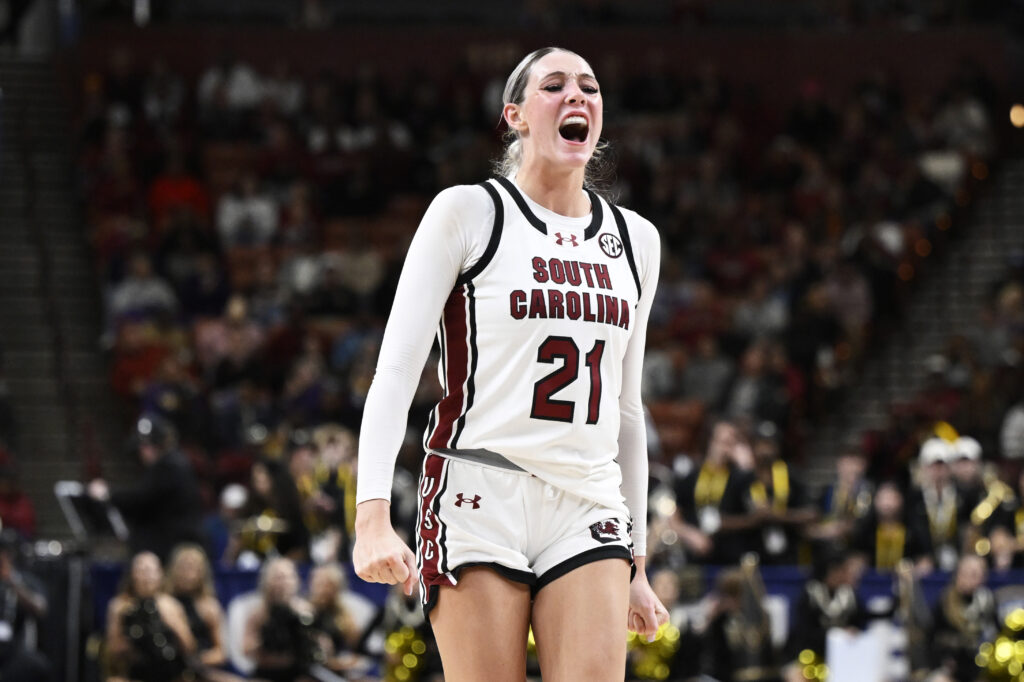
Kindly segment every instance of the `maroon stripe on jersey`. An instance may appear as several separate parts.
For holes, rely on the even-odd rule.
[[[463,410],[465,402],[465,386],[469,373],[466,300],[465,285],[453,290],[445,305],[443,317],[445,344],[444,352],[447,360],[445,382],[447,391],[437,406],[438,421],[428,442],[429,448],[444,448],[449,447],[455,425]]]
[[[440,499],[446,488],[446,460],[439,456],[430,454],[425,457],[419,490],[420,504],[417,528],[417,565],[422,586],[427,587],[452,582],[444,574],[442,563],[444,534],[443,525],[438,515]]]

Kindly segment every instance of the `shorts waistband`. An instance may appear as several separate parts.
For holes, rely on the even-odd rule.
[[[471,463],[494,467],[520,473],[529,473],[500,454],[484,449],[471,449],[430,449],[430,452],[445,457],[462,460]]]

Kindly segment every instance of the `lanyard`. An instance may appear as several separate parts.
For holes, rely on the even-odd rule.
[[[876,533],[876,568],[880,570],[893,570],[903,557],[906,537],[906,529],[903,524],[896,522],[884,522],[879,524]]]
[[[700,470],[696,484],[695,493],[696,508],[711,506],[719,507],[730,476],[728,468],[718,468],[704,464]]]
[[[776,511],[781,512],[787,510],[790,491],[790,482],[788,468],[784,461],[776,460],[772,465],[772,505]],[[761,506],[767,503],[767,492],[762,482],[756,480],[751,486],[750,493],[755,503]]]

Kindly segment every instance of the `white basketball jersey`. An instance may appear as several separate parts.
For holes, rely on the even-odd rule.
[[[442,455],[489,461],[503,459],[560,488],[614,508],[626,510],[620,489],[621,475],[617,463],[623,357],[632,332],[641,281],[635,263],[626,215],[591,192],[591,220],[585,230],[571,232],[542,221],[516,186],[504,178],[481,183],[496,205],[490,241],[481,259],[459,278],[445,305],[437,334],[442,354],[438,369],[444,395],[433,411],[424,438],[425,450]]]

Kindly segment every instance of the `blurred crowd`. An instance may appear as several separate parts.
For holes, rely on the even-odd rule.
[[[179,21],[243,21],[251,23],[274,23],[300,29],[324,29],[350,21],[403,23],[452,21],[452,17],[466,24],[518,25],[551,30],[610,25],[734,26],[738,25],[819,27],[888,26],[914,28],[994,21],[1020,22],[1020,8],[1016,4],[990,0],[777,0],[757,4],[716,0],[666,0],[659,2],[637,3],[626,0],[525,0],[486,7],[469,1],[448,0],[443,9],[402,6],[401,11],[375,3],[338,0],[303,0],[299,2],[265,2],[243,8],[231,5],[215,6],[188,0],[169,0],[140,11],[138,6],[112,0],[91,0],[83,10],[92,17],[132,17],[141,23]]]
[[[764,640],[745,657],[709,656],[707,665],[735,662],[762,672],[677,670],[679,680],[702,672],[720,679],[779,679],[781,662],[821,653],[823,624],[855,625],[868,619],[849,595],[863,569],[888,573],[906,565],[911,582],[934,571],[1006,571],[1022,565],[1024,479],[995,463],[1024,456],[1024,406],[1020,373],[1022,286],[1020,267],[995,285],[975,338],[953,337],[925,394],[911,406],[895,406],[891,427],[839,452],[833,485],[813,491],[800,476],[805,438],[854,380],[867,352],[896,327],[917,275],[950,241],[976,184],[988,176],[999,145],[992,127],[995,91],[979,69],[966,61],[942,91],[909,97],[888,72],[874,72],[850,92],[832,93],[818,80],[802,81],[794,107],[780,110],[770,94],[731,81],[710,64],[682,68],[654,57],[630,64],[612,56],[596,59],[615,167],[602,189],[655,222],[664,242],[661,286],[652,316],[644,389],[649,412],[652,473],[650,571],[674,610],[677,647],[736,647],[731,617],[743,613],[757,581],[741,569],[724,573],[696,620],[677,595],[679,576],[691,565],[738,566],[751,551],[765,564],[813,566],[804,605],[794,611],[789,644]],[[194,631],[215,610],[204,588],[183,599],[170,599],[180,542],[202,548],[202,567],[262,567],[261,596],[242,630],[243,653],[266,679],[295,679],[295,675],[390,675],[372,663],[386,652],[425,665],[431,657],[412,603],[397,595],[384,607],[375,649],[336,612],[331,632],[309,635],[323,580],[339,586],[336,562],[347,563],[354,514],[355,438],[404,251],[426,203],[444,186],[483,180],[498,149],[498,99],[509,65],[498,58],[471,58],[442,80],[420,72],[387,79],[364,65],[351,77],[295,72],[283,61],[264,72],[229,54],[191,79],[160,60],[141,66],[126,48],[112,48],[107,69],[83,77],[79,153],[81,200],[105,303],[104,349],[110,354],[112,386],[133,414],[132,437],[147,472],[128,490],[93,481],[89,494],[118,506],[130,522],[134,557],[125,590],[110,604],[107,645],[118,661],[134,623],[180,643],[180,664],[218,678],[225,647]],[[413,528],[421,424],[440,393],[428,362],[399,461],[393,510],[397,527]],[[669,659],[637,642],[633,661],[640,679],[645,659]],[[305,599],[294,566],[316,565]],[[162,680],[129,667],[111,674]],[[170,560],[165,588],[159,565]]]

